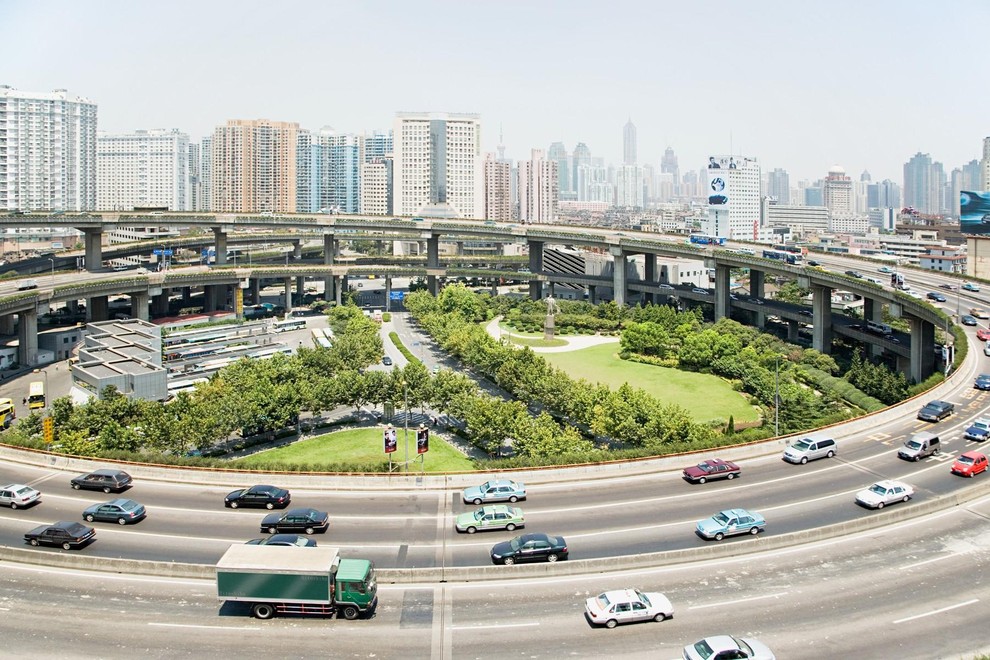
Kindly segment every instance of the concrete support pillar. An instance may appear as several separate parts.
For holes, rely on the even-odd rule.
[[[18,364],[26,366],[36,366],[38,363],[37,357],[38,351],[38,334],[37,329],[38,319],[37,310],[33,309],[28,311],[19,312],[18,337]]]
[[[431,235],[427,242],[427,268],[440,268],[439,255],[439,235]]]
[[[168,290],[164,290],[162,293],[153,297],[151,302],[152,308],[152,315],[158,317],[167,316],[169,311],[169,294]]]
[[[787,325],[788,330],[787,335],[787,340],[793,343],[797,343],[799,339],[799,323],[796,321],[787,320]]]
[[[464,254],[464,242],[462,241],[457,241],[456,244],[456,255],[459,256],[463,256]]]
[[[540,274],[543,270],[543,251],[544,243],[541,241],[529,241],[529,269],[532,274]],[[529,279],[529,286],[530,298],[533,300],[540,300],[543,296],[543,291],[542,282],[537,279]]]
[[[292,277],[287,277],[283,279],[284,293],[284,306],[287,313],[292,307],[293,300],[292,293]]]
[[[97,297],[88,298],[86,303],[87,307],[86,314],[86,320],[89,322],[96,322],[109,320],[109,305],[107,296],[95,296]]]
[[[626,294],[626,274],[627,256],[620,246],[611,246],[610,251],[613,257],[613,301],[621,307],[625,306]]]
[[[299,304],[302,304],[305,293],[305,276],[296,276],[296,299]]]
[[[323,239],[323,261],[324,265],[333,265],[337,253],[338,245],[333,234],[324,234]]]
[[[924,380],[934,372],[935,362],[934,348],[935,340],[935,326],[929,322],[910,316],[905,316],[910,323],[911,341],[910,377],[916,383]]]
[[[85,267],[88,272],[99,272],[102,268],[102,228],[83,228],[84,235],[85,255]]]
[[[556,297],[557,293],[556,292],[556,282],[552,281],[550,281],[549,283],[548,281],[549,289],[549,296],[554,297]]]
[[[386,274],[384,277],[384,307],[386,312],[391,312],[391,276]]]
[[[292,258],[297,261],[302,258],[302,252],[301,241],[293,241],[293,249]]]
[[[6,314],[0,317],[0,335],[13,335],[15,331],[15,318],[14,314]]]
[[[764,271],[750,269],[750,295],[752,298],[763,299],[765,295],[765,275]],[[761,329],[765,328],[766,324],[766,313],[762,311],[753,312],[752,324]]]
[[[716,263],[715,272],[715,283],[714,292],[715,300],[715,321],[730,316],[730,270],[729,266]]]
[[[252,305],[258,305],[261,301],[260,296],[261,286],[261,282],[260,278],[252,278],[249,283],[249,292],[250,300]]]
[[[831,351],[832,336],[831,303],[832,288],[824,286],[812,286],[813,308],[813,340],[812,347],[822,353],[828,355]]]
[[[343,287],[342,278],[341,276],[332,276],[333,283],[332,287],[334,294],[334,300],[338,306],[342,304],[342,291]]]
[[[653,285],[657,280],[657,255],[653,253],[645,253],[645,279],[648,284]],[[652,291],[650,291],[645,294],[645,302],[652,304],[656,303],[656,294]]]
[[[869,298],[864,298],[864,306],[863,311],[864,317],[864,321],[873,321],[879,323],[883,323],[883,305],[882,301]],[[876,344],[868,344],[868,352],[869,356],[876,358],[881,356],[883,352],[883,346]]]
[[[323,278],[324,292],[323,299],[328,302],[332,301],[334,298],[334,279],[331,275]]]
[[[227,261],[227,236],[225,227],[213,227],[215,250],[215,264],[218,266],[226,265]]]
[[[145,321],[149,321],[149,296],[147,292],[138,292],[130,294],[131,306],[131,314],[133,318]]]
[[[427,275],[427,288],[431,295],[435,296],[439,296],[439,278],[434,275]]]
[[[597,286],[593,285],[588,285],[588,299],[591,304],[597,304],[598,300],[597,293]]]
[[[216,311],[217,307],[217,285],[205,285],[203,288],[203,312],[209,312]]]
[[[191,300],[191,287],[182,287],[181,292],[181,300],[184,305],[188,305]]]

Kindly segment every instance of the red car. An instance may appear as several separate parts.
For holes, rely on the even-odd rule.
[[[987,470],[988,466],[988,460],[986,456],[979,452],[972,451],[963,453],[956,459],[951,468],[951,473],[956,474],[961,476],[972,477]]]
[[[732,479],[741,474],[741,470],[739,466],[729,461],[725,461],[720,459],[710,459],[693,466],[683,469],[683,477],[690,482],[704,484],[709,480],[718,479]]]
[[[990,340],[990,329],[984,328],[980,328],[976,334],[978,340],[982,341],[986,341]]]

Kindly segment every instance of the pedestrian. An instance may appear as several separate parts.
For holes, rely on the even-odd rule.
[[[22,401],[23,405],[27,405],[27,399],[26,397],[22,399]]]

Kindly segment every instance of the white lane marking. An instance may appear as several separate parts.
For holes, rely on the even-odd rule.
[[[776,593],[728,601],[719,602],[692,606],[687,609],[692,610],[731,605],[755,601],[770,598],[777,598],[788,594],[790,592],[779,592]]]
[[[922,561],[911,564],[898,567],[898,570],[904,570],[921,566],[946,559],[959,557],[961,553],[952,553],[954,554],[945,555]]]
[[[452,626],[451,630],[474,630],[493,629],[510,628],[533,627],[540,626],[539,622],[533,622],[529,623],[507,624],[478,625],[476,626]]]
[[[925,613],[893,621],[892,624],[898,624],[945,612],[977,603],[980,599],[974,599],[954,605],[935,610]]]
[[[259,627],[235,626],[219,626],[209,625],[187,624],[162,623],[154,622],[149,622],[147,625],[151,626],[177,628],[187,628],[213,630],[239,630],[262,631],[265,629]]]
[[[135,574],[117,574],[97,569],[93,570],[64,568],[40,565],[15,563],[17,560],[7,560],[2,562],[2,570],[15,570],[32,573],[96,577],[102,581],[113,580],[129,582],[138,582],[201,587],[208,584],[208,589],[212,589],[215,585],[215,578],[211,577],[198,580],[187,578],[162,578],[146,576]]]

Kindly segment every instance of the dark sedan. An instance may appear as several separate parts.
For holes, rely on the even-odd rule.
[[[936,292],[930,292],[926,295],[928,299],[938,302],[946,302],[946,295]]]
[[[24,535],[24,540],[33,546],[45,545],[60,546],[66,550],[83,546],[95,538],[95,529],[77,522],[61,521],[52,524],[39,526]]]
[[[329,516],[327,512],[323,512],[310,508],[296,508],[281,514],[275,513],[267,515],[261,523],[261,531],[272,534],[281,533],[298,533],[313,534],[317,532],[324,533],[329,529]]]
[[[107,502],[93,505],[84,510],[83,517],[87,522],[101,521],[108,522],[116,522],[121,525],[138,522],[146,517],[146,508],[134,500],[126,499],[117,499]]]
[[[917,418],[924,421],[938,422],[951,415],[954,410],[954,404],[950,402],[938,400],[934,400],[925,405],[918,413]]]
[[[132,482],[131,476],[122,470],[110,469],[100,469],[87,474],[74,477],[69,481],[73,489],[101,490],[105,493],[120,492],[128,488]]]
[[[302,535],[290,534],[275,534],[265,538],[251,539],[245,544],[254,545],[284,546],[295,547],[317,547],[317,541]]]
[[[978,321],[974,316],[966,314],[961,316],[961,324],[969,326],[974,326],[978,325]]]
[[[732,479],[741,474],[741,471],[738,465],[730,461],[725,461],[721,459],[710,459],[693,466],[683,469],[683,477],[687,480],[696,483],[703,484],[710,480],[717,479]]]
[[[568,548],[563,537],[549,535],[541,533],[529,533],[517,537],[509,541],[497,543],[491,550],[491,559],[494,564],[512,565],[518,563],[540,561],[554,562],[558,560],[566,560],[568,556]]]
[[[291,501],[289,490],[269,485],[256,485],[251,487],[231,492],[225,497],[224,506],[235,509],[241,507],[263,507],[270,510],[277,507],[282,508],[287,507]]]
[[[974,384],[974,389],[985,390],[990,390],[990,374],[981,374],[976,377]]]

